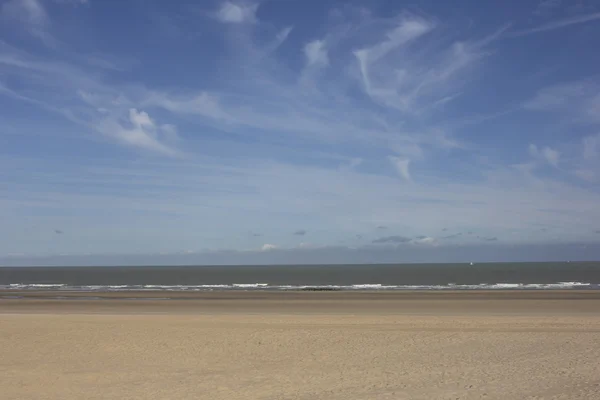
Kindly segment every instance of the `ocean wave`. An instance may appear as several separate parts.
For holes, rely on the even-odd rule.
[[[0,289],[41,289],[61,289],[69,286],[65,284],[30,284],[14,283],[7,285],[0,285]]]
[[[535,290],[600,289],[600,283],[576,282],[557,282],[555,283],[496,283],[462,284],[450,283],[442,285],[392,285],[368,283],[347,285],[277,285],[265,283],[243,283],[221,284],[191,285],[146,285],[142,284],[134,285],[70,285],[62,283],[39,283],[33,284],[17,283],[0,285],[0,290],[29,290],[62,291],[104,292],[119,291],[204,291],[227,290],[268,290],[275,291],[312,290],[333,290],[366,291],[439,290]]]
[[[268,288],[270,284],[266,283],[252,283],[250,284],[233,284],[232,287],[237,288],[247,289],[262,288]]]

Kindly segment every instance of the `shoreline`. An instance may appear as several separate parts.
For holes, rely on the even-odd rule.
[[[30,291],[0,291],[0,314],[34,313],[117,314],[138,314],[157,313],[180,314],[261,314],[404,315],[545,315],[600,317],[600,290],[475,291],[412,291],[392,292],[362,291],[358,292],[344,291],[305,292],[301,291],[278,292],[268,291],[235,291],[193,292],[159,291],[113,292]]]
[[[116,290],[112,291],[96,290],[42,290],[0,289],[0,298],[8,296],[18,296],[24,298],[41,298],[64,297],[74,298],[85,297],[95,297],[106,299],[165,297],[176,299],[238,299],[242,298],[253,299],[263,299],[267,298],[280,299],[338,299],[342,298],[368,300],[373,299],[516,299],[600,299],[600,289],[532,289],[458,290],[284,290],[266,290],[254,289],[250,290],[238,289],[192,291],[188,290]]]

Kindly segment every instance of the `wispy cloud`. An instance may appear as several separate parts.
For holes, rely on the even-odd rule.
[[[279,247],[273,244],[264,244],[261,248],[262,251],[270,251],[275,250]]]
[[[395,236],[391,236],[383,237],[373,240],[372,243],[376,244],[399,243],[407,243],[411,241],[411,240],[412,239],[407,237],[394,235]]]
[[[575,81],[553,85],[542,89],[531,99],[524,104],[524,109],[546,113],[548,117],[556,119],[564,125],[573,129],[592,129],[593,133],[584,135],[579,146],[570,145],[565,148],[565,161],[569,161],[567,168],[571,170],[572,174],[584,181],[593,182],[597,180],[598,176],[597,172],[600,167],[600,157],[598,157],[599,136],[596,132],[600,127],[600,85],[594,78]],[[535,160],[548,163],[556,167],[561,159],[561,151],[547,147],[539,148],[534,145],[530,145],[530,153]]]
[[[496,241],[499,239],[496,237],[480,237],[481,240],[489,242]]]
[[[170,156],[180,156],[180,152],[163,143],[165,136],[169,142],[177,139],[176,127],[167,124],[163,125],[157,125],[146,112],[131,108],[128,116],[127,125],[115,119],[109,118],[100,121],[96,126],[97,130],[106,135],[114,138],[127,145],[147,150]]]
[[[238,32],[232,46],[242,50],[237,53],[238,60],[228,61],[226,70],[238,84],[226,90],[208,90],[204,88],[174,88],[159,90],[134,85],[120,86],[104,84],[98,76],[73,65],[48,63],[33,59],[27,60],[27,67],[47,77],[69,100],[68,104],[57,104],[53,99],[36,97],[35,101],[64,110],[68,108],[71,115],[109,136],[107,131],[118,132],[115,138],[128,138],[120,142],[167,154],[172,153],[172,147],[162,141],[160,134],[138,130],[132,132],[120,123],[131,107],[162,118],[191,117],[196,124],[231,134],[267,137],[271,140],[309,140],[315,143],[344,143],[348,146],[361,146],[396,153],[398,161],[392,164],[404,179],[411,179],[407,164],[414,159],[420,159],[435,151],[461,149],[461,143],[448,132],[435,127],[423,129],[421,122],[413,124],[410,114],[396,114],[397,104],[382,102],[376,91],[367,99],[358,99],[348,95],[347,88],[357,79],[351,66],[357,63],[351,49],[357,31],[366,31],[373,37],[385,32],[392,22],[396,25],[383,40],[360,49],[368,66],[368,78],[372,83],[392,90],[410,99],[412,112],[452,98],[452,91],[464,85],[456,74],[486,54],[483,48],[489,40],[475,40],[467,42],[451,42],[445,47],[424,51],[408,46],[434,33],[436,22],[402,13],[398,18],[388,20],[370,19],[362,22],[352,30],[341,30],[335,39],[312,40],[303,48],[307,67],[328,66],[324,76],[315,76],[309,90],[301,84],[304,71],[298,71],[298,81],[289,81],[289,72],[278,59],[276,49],[285,42],[291,28],[280,29],[272,38],[258,43],[252,34]],[[229,22],[250,21],[257,4],[225,2],[221,6],[221,17]],[[386,72],[395,64],[404,78]],[[107,115],[99,115],[98,110],[108,111]],[[12,73],[26,75],[15,68]],[[163,116],[165,109],[172,115]],[[439,43],[439,37],[431,43]]]
[[[228,23],[249,23],[256,22],[256,12],[258,8],[258,4],[250,3],[225,1],[220,7],[216,14],[216,16],[220,21]]]
[[[7,51],[0,56],[0,67],[4,65],[5,74],[26,82],[26,85],[45,89],[35,93],[31,97],[21,94],[0,82],[0,92],[43,107],[59,114],[71,121],[86,128],[100,133],[125,145],[170,156],[177,156],[182,154],[172,146],[179,140],[175,126],[169,123],[157,124],[146,111],[138,110],[133,106],[137,103],[123,95],[118,89],[103,84],[77,66],[61,63],[42,61],[0,43],[0,47]],[[61,93],[61,103],[56,102],[56,93]]]
[[[600,12],[594,13],[572,17],[551,22],[542,25],[534,28],[513,32],[508,34],[510,36],[523,36],[555,30],[564,28],[575,25],[581,24],[598,20],[600,20]]]
[[[416,245],[437,246],[438,242],[435,238],[427,236],[420,236],[411,241],[413,242],[412,243]]]
[[[33,26],[43,27],[49,23],[49,19],[44,7],[42,5],[38,0],[9,0],[0,6],[0,13],[5,18],[11,18]]]
[[[546,146],[547,147],[539,148],[533,144],[529,144],[529,152],[532,157],[537,160],[540,160],[553,166],[558,167],[560,155],[558,151]]]
[[[306,57],[306,61],[308,66],[326,66],[329,62],[328,55],[326,47],[326,43],[322,40],[315,40],[306,44],[304,48],[304,52]]]
[[[396,76],[387,76],[382,79],[378,73],[373,70],[389,53],[431,31],[436,26],[433,22],[420,18],[407,16],[401,20],[398,26],[387,34],[383,41],[372,46],[353,51],[359,65],[360,76],[364,89],[369,96],[375,100],[402,110],[408,110],[412,106],[410,92],[400,96],[398,86],[402,86],[411,74],[406,69],[398,68],[392,73]],[[395,83],[390,88],[389,83]]]
[[[449,235],[442,237],[442,239],[454,239],[458,238],[462,236],[462,233],[460,232],[458,233],[457,233]]]
[[[26,207],[40,207],[45,210],[65,210],[90,217],[75,219],[70,224],[70,230],[85,232],[86,224],[95,223],[98,230],[106,229],[118,221],[144,233],[144,240],[161,237],[161,232],[151,228],[156,224],[171,231],[170,241],[179,241],[183,249],[194,248],[199,242],[222,246],[223,240],[244,227],[261,226],[266,237],[277,236],[282,242],[277,245],[294,245],[294,235],[287,234],[290,225],[305,222],[308,214],[318,230],[337,228],[339,234],[319,239],[321,245],[332,244],[331,240],[364,232],[376,221],[385,221],[395,226],[402,226],[406,237],[415,237],[422,231],[439,232],[444,225],[456,227],[485,218],[485,224],[477,225],[481,237],[496,237],[509,229],[518,229],[518,234],[504,240],[521,243],[538,242],[544,238],[532,234],[537,223],[561,227],[561,237],[575,241],[584,239],[589,232],[598,229],[600,196],[588,190],[552,181],[536,186],[509,170],[499,171],[507,175],[506,179],[491,178],[487,181],[467,184],[447,183],[414,183],[408,198],[406,190],[395,178],[360,172],[339,171],[334,168],[292,165],[256,159],[229,161],[216,157],[203,157],[194,161],[184,160],[121,163],[117,166],[88,160],[85,168],[65,171],[57,166],[50,168],[33,159],[19,164],[4,159],[0,170],[9,175],[7,182],[20,182],[0,202],[0,215],[7,224],[18,220]],[[131,231],[116,232],[112,229],[110,237],[123,239],[123,249],[135,247],[137,241],[127,240]],[[417,238],[409,243],[427,245],[436,243],[435,238]],[[112,210],[110,215],[98,220],[92,217],[107,209]],[[39,185],[41,171],[51,185]],[[98,193],[97,187],[114,187],[114,191]],[[211,231],[201,228],[208,226],[218,227],[217,238]],[[12,252],[26,252],[24,247],[13,246]],[[139,217],[140,213],[154,216],[151,220]],[[49,219],[48,223],[65,223],[59,219]],[[436,200],[436,207],[431,207],[430,199]],[[541,209],[557,210],[549,213]]]
[[[47,46],[51,48],[57,48],[63,44],[54,37],[50,31],[52,23],[46,8],[47,2],[39,0],[6,0],[0,7],[0,21],[13,24],[15,30],[23,29],[33,36],[41,41]],[[53,0],[52,2],[59,5],[85,5],[89,4],[89,0]]]
[[[507,27],[491,33],[449,29],[453,21],[403,12],[381,18],[370,12],[338,13],[317,33],[289,27],[290,21],[264,22],[256,18],[257,4],[227,2],[207,12],[227,24],[210,22],[210,29],[220,30],[219,52],[183,61],[161,78],[145,68],[150,59],[162,67],[160,56],[149,52],[134,68],[120,68],[119,58],[102,57],[102,53],[69,54],[68,49],[31,53],[0,42],[0,96],[41,116],[39,125],[52,121],[54,129],[30,129],[68,142],[60,129],[75,131],[80,146],[83,138],[124,146],[132,152],[116,152],[110,163],[91,151],[80,169],[18,157],[0,160],[0,177],[10,185],[9,195],[0,198],[0,217],[17,225],[33,209],[46,224],[45,235],[55,226],[66,226],[103,250],[102,231],[112,245],[144,249],[148,242],[194,250],[200,241],[208,247],[261,248],[251,229],[258,227],[266,239],[276,237],[279,249],[297,246],[296,226],[310,226],[310,237],[324,245],[363,238],[366,243],[386,233],[386,226],[400,229],[405,236],[386,236],[381,243],[442,246],[465,242],[484,242],[468,234],[453,242],[450,233],[472,229],[483,238],[502,238],[501,242],[542,240],[530,233],[534,222],[561,226],[562,237],[577,241],[599,226],[598,193],[586,187],[598,177],[598,132],[590,130],[565,147],[534,129],[524,138],[512,140],[514,154],[509,157],[501,151],[488,153],[492,131],[455,128],[454,119],[473,119],[472,109],[497,106],[507,95],[477,97],[473,92],[494,90],[495,80],[486,79],[482,87],[472,84],[497,49],[495,45]],[[592,127],[600,113],[597,88],[590,79],[549,86],[524,103],[521,91],[515,101],[529,117],[575,116]],[[71,211],[82,218],[63,221],[57,217]],[[129,227],[114,234],[109,222]],[[174,232],[169,241],[160,240],[166,229]],[[0,123],[21,123],[2,114]],[[108,208],[115,212],[105,219],[97,218]],[[588,182],[568,180],[571,172]],[[77,235],[70,247],[86,242]],[[40,22],[51,33],[54,23]],[[39,239],[39,248],[46,246],[47,236]],[[266,242],[263,250],[272,250],[274,245]],[[523,164],[512,168],[507,160]],[[452,229],[441,235],[443,226]],[[92,233],[85,226],[98,227]],[[504,234],[514,228],[515,235]]]
[[[16,22],[15,29],[24,28],[33,36],[41,40],[47,45],[54,46],[55,42],[54,38],[48,33],[47,29],[50,24],[50,20],[46,11],[42,3],[38,0],[10,0],[0,5],[0,21]]]
[[[393,156],[389,157],[390,162],[392,163],[399,175],[409,182],[412,180],[411,177],[409,169],[410,161],[409,159],[403,159],[398,157],[394,157]]]
[[[358,62],[361,81],[366,92],[373,100],[381,104],[406,113],[421,113],[451,101],[458,97],[460,84],[468,78],[463,74],[489,53],[486,49],[507,27],[503,27],[487,37],[468,41],[455,41],[442,48],[437,48],[428,57],[428,65],[414,64],[413,54],[417,59],[423,57],[423,52],[418,50],[417,44],[426,43],[425,38],[435,34],[436,23],[432,20],[411,16],[404,16],[397,27],[388,33],[383,41],[373,46],[361,49],[354,52]]]
[[[307,234],[307,231],[302,229],[300,230],[298,230],[294,232],[294,235],[299,236],[303,236]]]
[[[593,82],[579,81],[574,81],[555,85],[541,89],[533,98],[524,103],[526,109],[543,111],[560,110],[564,110],[565,108],[578,107],[596,93]]]

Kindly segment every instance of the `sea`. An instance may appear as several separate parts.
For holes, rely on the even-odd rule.
[[[347,290],[351,291],[372,290],[391,291],[400,290],[515,290],[600,289],[600,262],[550,262],[540,263],[385,264],[343,265],[264,265],[242,266],[174,266],[40,267],[0,267],[0,290],[89,291],[203,291],[250,290],[273,291],[306,290]]]

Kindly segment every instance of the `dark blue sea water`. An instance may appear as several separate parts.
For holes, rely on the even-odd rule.
[[[125,291],[130,290],[181,290],[196,291],[219,290],[301,290],[314,289],[347,290],[409,290],[538,289],[600,289],[600,262],[555,262],[551,263],[521,263],[441,264],[331,265],[245,266],[221,266],[83,267],[22,267],[0,268],[0,289],[35,290]]]

